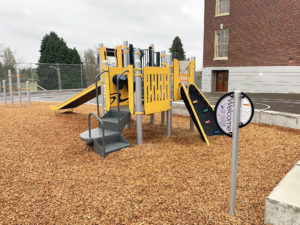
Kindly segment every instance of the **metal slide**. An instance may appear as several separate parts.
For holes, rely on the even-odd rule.
[[[87,88],[83,90],[74,96],[62,103],[56,106],[51,106],[50,108],[53,112],[57,110],[73,108],[75,108],[79,106],[96,97],[96,86],[94,83]],[[98,87],[98,93],[100,93],[100,80],[97,85]]]
[[[203,141],[210,145],[207,136],[219,135],[223,134],[219,129],[216,123],[215,118],[215,112],[213,107],[205,97],[202,92],[198,89],[196,85],[192,83],[191,85],[190,83],[187,90],[184,85],[181,85],[180,90],[181,96],[198,130]]]

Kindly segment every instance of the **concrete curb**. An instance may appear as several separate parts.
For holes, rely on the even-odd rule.
[[[280,182],[273,190],[270,195],[266,198],[265,209],[265,224],[281,225],[285,225],[300,224],[300,188],[299,190],[300,182],[300,160],[286,175]]]
[[[286,113],[282,112],[268,111],[270,110],[265,111],[259,110],[255,110],[254,117],[253,115],[252,122],[254,123],[263,124],[267,124],[285,127],[296,129],[300,130],[300,115],[298,114]]]
[[[279,126],[291,128],[300,130],[300,114],[287,113],[283,112],[278,112],[266,110],[255,110],[255,112],[251,122],[253,123],[264,124],[274,125]],[[188,116],[189,116],[189,114],[183,102],[179,101],[175,101],[177,102],[173,102],[173,110],[172,108],[173,114],[179,115]]]

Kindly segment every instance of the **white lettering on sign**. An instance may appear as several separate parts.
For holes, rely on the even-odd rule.
[[[232,133],[233,120],[234,102],[233,93],[229,93],[224,96],[220,99],[216,105],[215,114],[216,112],[216,121],[221,130],[230,136]],[[250,122],[251,119],[253,115],[253,105],[249,97],[244,94],[242,96],[241,103],[240,108],[241,106],[240,115],[240,127],[242,127]]]

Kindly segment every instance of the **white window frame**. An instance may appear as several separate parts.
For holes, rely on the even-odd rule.
[[[230,15],[230,0],[216,0],[215,16],[217,17],[219,16],[223,16]]]
[[[219,30],[216,30],[215,33],[215,38],[214,55],[214,60],[228,60],[228,55],[229,37],[229,29],[223,29]],[[225,57],[222,53],[220,57],[220,51],[228,52],[227,53],[227,55]],[[218,32],[221,32],[222,37],[220,37],[218,36]],[[226,41],[227,39],[227,43]],[[221,51],[220,49],[221,47]]]

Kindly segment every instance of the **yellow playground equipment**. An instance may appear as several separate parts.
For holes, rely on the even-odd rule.
[[[172,133],[172,101],[183,100],[199,132],[202,139],[209,145],[208,136],[221,134],[215,122],[214,109],[202,93],[194,83],[195,65],[195,59],[189,60],[187,71],[184,78],[182,75],[179,61],[162,52],[156,52],[153,44],[147,49],[135,48],[125,40],[122,46],[118,46],[114,49],[101,46],[99,49],[98,61],[99,65],[99,73],[95,79],[95,83],[71,98],[57,106],[51,106],[53,112],[63,109],[74,108],[96,97],[97,103],[97,113],[89,113],[88,120],[89,129],[80,135],[81,139],[89,144],[92,144],[95,151],[103,157],[110,153],[131,145],[122,135],[123,129],[127,126],[131,119],[131,115],[136,115],[137,144],[142,144],[142,115],[150,115],[152,123],[154,120],[154,113],[161,113],[163,124],[167,113],[167,127],[166,132],[169,137]],[[91,129],[90,124],[91,116],[96,117],[100,128]],[[100,118],[100,103],[102,112]]]

